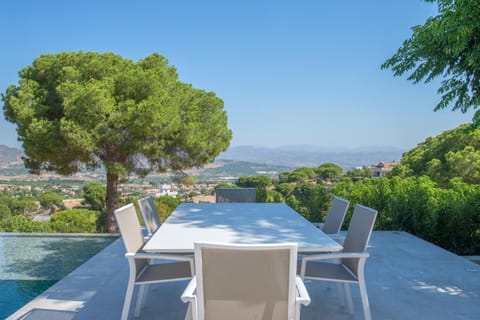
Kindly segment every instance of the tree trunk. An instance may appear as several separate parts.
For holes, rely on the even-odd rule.
[[[119,179],[118,175],[115,175],[107,173],[107,181],[106,204],[106,224],[108,233],[113,233],[117,232],[117,227],[116,222],[114,216],[114,211],[116,208],[116,195],[118,187],[118,183]]]

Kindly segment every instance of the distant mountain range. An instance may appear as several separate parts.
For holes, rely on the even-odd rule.
[[[259,163],[280,165],[291,167],[316,167],[324,163],[333,163],[338,165],[345,169],[349,169],[361,166],[367,166],[382,161],[399,161],[406,150],[393,147],[367,147],[351,149],[313,146],[309,145],[293,145],[273,148],[252,146],[241,146],[231,147],[225,152],[219,155],[218,159],[240,160]]]
[[[343,148],[325,148],[317,146],[303,145],[293,145],[273,148],[252,146],[238,146],[229,148],[226,152],[222,153],[213,164],[205,166],[205,168],[194,170],[195,174],[201,177],[235,176],[276,173],[300,167],[317,167],[323,163],[330,162],[338,165],[347,170],[355,167],[364,166],[368,166],[381,161],[399,161],[406,150],[389,147],[375,147],[351,149]],[[23,162],[21,158],[23,154],[21,150],[3,145],[0,145],[0,168],[23,168]]]
[[[21,158],[23,154],[21,150],[3,145],[0,145],[0,167],[11,166],[17,166],[21,164],[23,165],[23,162]]]

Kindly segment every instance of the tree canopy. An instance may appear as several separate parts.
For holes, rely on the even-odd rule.
[[[88,182],[82,187],[84,200],[83,203],[89,205],[92,210],[103,211],[104,213],[106,206],[106,188],[103,184],[96,182]]]
[[[63,197],[58,194],[54,192],[45,192],[39,197],[39,201],[42,207],[51,209],[52,214],[54,210],[54,206],[59,207],[63,204]]]
[[[112,53],[74,52],[66,53],[41,55],[33,63],[20,71],[18,85],[10,85],[2,96],[4,113],[7,120],[17,125],[17,132],[25,152],[25,165],[35,174],[47,169],[63,174],[71,174],[79,170],[81,166],[96,167],[103,165],[107,172],[107,226],[109,231],[116,231],[113,212],[116,206],[115,196],[119,180],[133,173],[144,176],[153,170],[161,172],[171,169],[178,170],[200,166],[209,162],[228,147],[232,134],[227,125],[227,117],[222,100],[213,93],[198,89],[179,81],[175,68],[161,55],[153,54],[135,62]]]
[[[319,180],[328,181],[332,181],[340,179],[343,173],[343,171],[341,167],[335,164],[331,163],[325,163],[321,165],[315,170],[317,174]]]
[[[456,178],[460,178],[464,181],[471,184],[480,184],[480,129],[471,129],[471,125],[462,125],[454,129],[445,131],[437,136],[428,138],[411,150],[405,153],[400,162],[400,166],[395,167],[392,171],[390,175],[395,176],[416,176],[427,175],[441,186],[445,187],[449,185],[451,179]]]
[[[443,80],[438,91],[441,95],[441,101],[435,106],[435,111],[452,106],[452,110],[459,110],[465,113],[471,108],[476,109],[480,104],[480,2],[468,0],[425,0],[429,2],[438,2],[439,15],[428,18],[424,25],[412,27],[413,33],[410,39],[407,39],[394,55],[383,64],[381,68],[391,68],[396,77],[410,72],[407,79],[417,83],[423,81],[427,83],[440,76]],[[476,127],[480,125],[480,110],[477,110],[473,117],[473,123]]]

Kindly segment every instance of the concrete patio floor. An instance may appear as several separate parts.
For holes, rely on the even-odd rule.
[[[366,273],[367,287],[373,319],[480,319],[480,266],[411,235],[404,232],[377,232],[373,233],[368,251],[371,255],[366,264]],[[38,319],[59,320],[82,319],[119,319],[127,283],[128,266],[122,241],[118,240],[8,318],[34,320]],[[310,306],[302,308],[301,320],[312,319],[363,319],[362,308],[357,285],[351,285],[355,312],[352,317],[344,308],[340,307],[335,285],[330,285],[331,290],[321,281],[305,281],[312,299]],[[179,298],[187,282],[183,281],[150,286],[145,307],[142,311],[140,319],[184,319],[186,306]],[[132,306],[130,318],[134,319]]]

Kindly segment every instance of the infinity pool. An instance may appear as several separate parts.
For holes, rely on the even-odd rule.
[[[0,233],[0,320],[5,318],[41,293],[89,259],[115,240],[117,236],[105,235],[77,234],[73,235],[63,234],[24,234]]]

